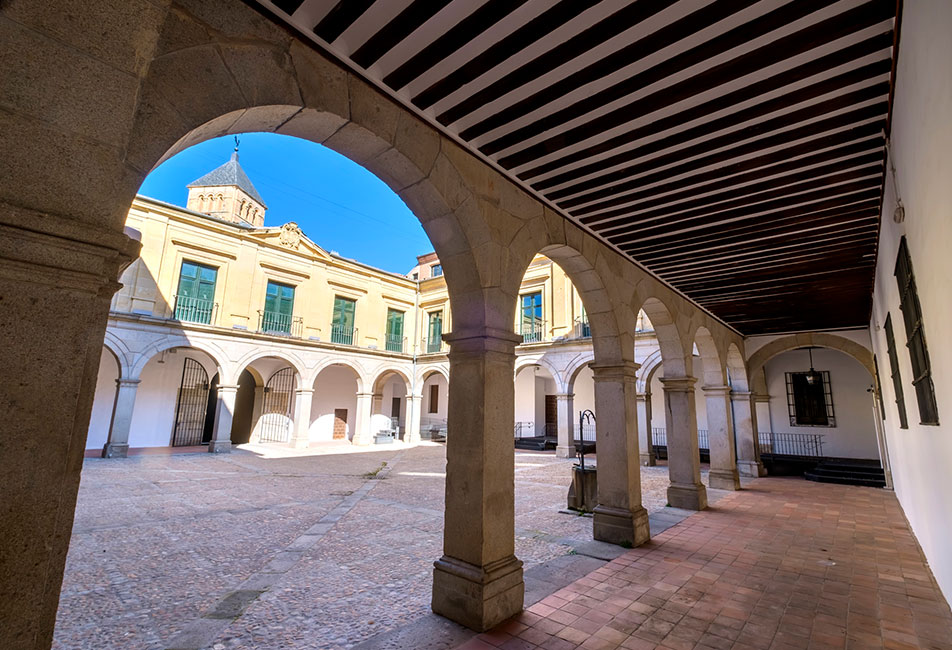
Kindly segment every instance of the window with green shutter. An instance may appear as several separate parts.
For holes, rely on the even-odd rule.
[[[175,297],[175,303],[174,316],[177,320],[207,324],[211,324],[214,307],[214,303],[217,274],[217,268],[183,260],[181,270],[178,291]]]
[[[442,344],[442,311],[429,312],[428,335],[427,340],[425,344],[425,348],[428,353],[440,352]]]
[[[294,287],[269,280],[267,287],[261,330],[270,333],[290,334],[292,325],[294,296]]]
[[[404,312],[393,309],[388,309],[386,328],[386,350],[393,352],[404,352],[404,338],[403,334],[404,326]]]
[[[542,296],[541,291],[521,296],[521,307],[520,312],[521,316],[520,329],[524,342],[537,342],[542,340],[543,336],[542,303]]]
[[[339,344],[350,345],[354,345],[354,333],[355,311],[356,301],[338,296],[335,299],[332,318],[331,341]]]

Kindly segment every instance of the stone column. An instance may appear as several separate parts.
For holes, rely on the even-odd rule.
[[[354,445],[370,445],[373,441],[373,432],[371,431],[372,411],[374,393],[358,393],[357,398],[356,413],[354,427],[354,433],[352,441]]]
[[[731,392],[735,433],[737,443],[738,469],[740,476],[755,477],[765,476],[766,472],[760,457],[760,450],[758,438],[758,421],[752,392]]]
[[[562,458],[572,458],[575,454],[574,443],[573,439],[574,433],[574,394],[568,393],[566,394],[557,394],[557,438],[556,456]]]
[[[523,608],[524,588],[522,564],[514,555],[514,460],[512,431],[514,427],[514,348],[522,338],[504,330],[487,330],[443,335],[449,344],[450,373],[443,555],[435,564],[432,598],[432,611],[475,630],[486,630],[520,612]]]
[[[651,429],[652,425],[651,420],[651,393],[637,394],[639,431],[639,448],[640,452],[639,461],[642,466],[656,466],[656,460],[652,440]]]
[[[260,436],[260,431],[258,427],[259,421],[262,414],[264,403],[264,387],[256,385],[254,391],[254,401],[251,422],[251,429],[249,442],[254,443],[259,442]]]
[[[700,482],[700,467],[694,386],[697,380],[693,377],[660,378],[664,388],[665,400],[666,432],[670,486],[667,492],[669,504],[674,507],[695,510],[703,510],[708,506],[705,486]]]
[[[29,201],[15,207],[0,201],[0,332],[4,333],[0,353],[0,370],[5,381],[0,394],[0,442],[0,494],[4,495],[0,518],[2,541],[0,580],[0,648],[50,648],[68,548],[111,296],[122,286],[116,281],[122,268],[138,255],[138,244],[120,231],[124,214],[97,214],[98,224],[115,224],[112,229],[87,221],[24,208]],[[45,192],[65,195],[64,168],[47,168],[50,182]],[[6,171],[22,170],[13,151]],[[3,177],[8,190],[17,184],[17,175]],[[16,127],[8,125],[7,140],[15,139]],[[65,152],[69,150],[68,136],[61,136]]]
[[[405,431],[404,442],[411,444],[415,444],[419,442],[421,438],[420,432],[422,412],[422,395],[408,395],[406,405]]]
[[[127,457],[129,439],[137,390],[140,383],[139,379],[120,378],[116,380],[117,390],[109,436],[109,440],[103,449],[102,455],[104,458]]]
[[[709,486],[716,489],[733,490],[741,489],[737,468],[730,386],[703,386],[706,403],[709,438],[710,463]]]
[[[295,390],[294,420],[291,441],[291,447],[298,449],[306,449],[309,445],[309,433],[312,405],[313,389],[299,389]]]
[[[637,546],[647,541],[650,537],[647,511],[642,507],[639,457],[636,392],[636,370],[640,366],[632,361],[617,365],[593,365],[596,412],[596,443],[598,487],[598,504],[594,510],[593,533],[595,539],[610,543]]]
[[[231,433],[238,389],[238,385],[219,385],[217,389],[218,395],[213,436],[208,449],[209,453],[227,453],[231,451]]]

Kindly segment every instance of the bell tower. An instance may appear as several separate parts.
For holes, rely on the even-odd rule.
[[[257,227],[263,226],[266,209],[266,205],[239,163],[238,150],[238,142],[236,137],[236,145],[229,161],[188,185],[189,192],[186,208],[235,223],[242,223]]]

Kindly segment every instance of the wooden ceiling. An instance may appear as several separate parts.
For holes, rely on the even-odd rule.
[[[253,0],[271,15],[311,40],[545,201],[746,335],[868,325],[876,254],[896,36],[897,0],[657,0],[588,2],[556,0]]]

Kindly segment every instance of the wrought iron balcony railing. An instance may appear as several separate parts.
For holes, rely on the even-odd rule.
[[[767,454],[810,457],[823,457],[823,434],[805,433],[784,433],[758,432],[758,439],[761,454]]]
[[[346,345],[350,346],[355,345],[357,330],[357,328],[341,326],[336,324],[331,326],[331,342],[337,344]]]
[[[444,351],[444,345],[442,339],[423,339],[421,349],[424,353],[431,354],[439,353]]]
[[[666,432],[666,428],[652,428],[652,445],[658,447],[667,447]],[[698,429],[698,444],[699,450],[709,451],[709,432],[705,429]]]
[[[545,321],[534,321],[534,322],[523,324],[521,332],[523,343],[534,343],[543,341],[545,337],[544,333],[545,327]]]
[[[385,349],[390,352],[406,353],[406,337],[395,336],[387,335],[385,342]]]
[[[258,331],[263,334],[280,335],[300,338],[303,327],[303,319],[300,317],[294,317],[290,315],[264,310],[259,310],[259,320]]]
[[[177,320],[182,321],[206,324],[210,324],[214,321],[214,317],[217,310],[217,303],[210,301],[176,294],[174,297],[174,303],[173,318]]]

